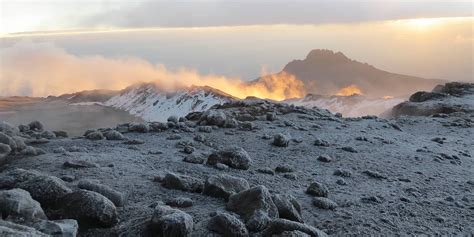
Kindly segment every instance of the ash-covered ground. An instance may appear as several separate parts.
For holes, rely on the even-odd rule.
[[[343,118],[323,110],[298,107],[258,100],[246,100],[216,106],[204,113],[193,113],[184,118],[171,117],[167,123],[135,123],[88,131],[83,136],[63,138],[61,132],[43,132],[41,124],[35,123],[17,128],[2,124],[3,137],[0,143],[9,143],[10,151],[2,145],[4,165],[0,169],[0,234],[25,233],[40,235],[55,230],[56,236],[72,236],[77,230],[78,236],[265,236],[426,235],[473,235],[474,228],[474,113],[456,111],[452,114],[436,114],[426,117],[404,117],[385,119],[369,116],[358,118]]]

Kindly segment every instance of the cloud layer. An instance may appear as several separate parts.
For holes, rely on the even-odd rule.
[[[120,90],[132,84],[142,82],[156,82],[163,90],[172,91],[183,87],[196,86],[210,86],[240,98],[251,96],[281,100],[288,98],[301,97],[305,95],[303,83],[290,75],[284,74],[266,77],[262,81],[255,83],[248,83],[240,79],[214,75],[202,75],[194,70],[182,68],[175,71],[171,71],[159,64],[154,65],[142,59],[133,57],[107,58],[99,55],[91,56],[77,56],[69,53],[51,43],[33,43],[24,41],[0,50],[0,68],[0,96],[22,95],[29,96],[42,96],[55,95],[93,89],[103,89]]]

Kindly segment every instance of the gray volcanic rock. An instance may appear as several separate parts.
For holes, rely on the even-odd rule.
[[[286,147],[288,146],[291,139],[290,137],[282,134],[278,134],[274,136],[274,139],[272,144],[279,147]]]
[[[107,140],[124,140],[125,138],[122,133],[119,132],[115,130],[111,130],[106,132],[105,133],[104,135]]]
[[[77,236],[78,231],[79,227],[77,221],[72,219],[65,219],[63,220],[50,220],[52,221],[44,220],[38,221],[33,224],[33,227],[37,230],[42,232],[43,233],[56,237],[73,237]]]
[[[83,189],[96,192],[103,195],[104,196],[113,202],[115,206],[119,207],[123,206],[124,202],[124,199],[123,194],[115,190],[114,190],[108,186],[101,184],[96,181],[84,179],[85,180],[80,180],[77,185],[81,189]]]
[[[155,209],[150,223],[152,230],[153,228],[154,235],[161,237],[181,237],[190,236],[193,229],[194,224],[193,219],[190,215],[180,210],[172,208],[168,206],[162,205],[158,205]]]
[[[37,121],[32,121],[32,122],[28,124],[30,130],[34,131],[41,132],[44,130],[44,126],[41,122]]]
[[[24,237],[22,236],[29,237],[47,237],[50,235],[47,235],[31,227],[14,223],[9,221],[7,221],[0,219],[0,236],[15,237]]]
[[[247,170],[251,166],[252,161],[249,155],[243,148],[233,146],[228,148],[214,152],[208,157],[207,164],[212,165],[216,165],[217,163],[221,163],[233,168]]]
[[[200,117],[201,122],[205,121],[205,125],[214,125],[222,127],[225,125],[226,121],[226,116],[222,111],[214,110],[210,109],[212,110],[208,110],[202,114],[201,119]]]
[[[87,139],[92,140],[103,140],[105,138],[103,134],[99,131],[95,131],[88,133],[86,136]]]
[[[81,224],[94,225],[105,227],[110,227],[115,225],[119,220],[117,211],[115,205],[108,199],[102,195],[98,193],[92,191],[84,190],[78,190],[63,197],[61,203],[63,214],[66,218],[77,219]]]
[[[266,187],[260,185],[246,190],[233,195],[229,197],[229,201],[227,203],[227,209],[236,213],[242,216],[250,230],[260,230],[264,228],[266,223],[270,218],[274,218],[278,217],[278,210],[274,203],[268,190]]]
[[[41,207],[40,203],[34,200],[27,191],[20,189],[13,189],[9,190],[0,190],[0,215],[4,218],[20,218],[26,220],[47,219],[46,215]]]
[[[437,114],[452,114],[459,112],[470,114],[474,114],[474,83],[467,83],[451,82],[442,86],[438,86],[431,92],[417,92],[410,97],[409,101],[403,102],[395,106],[388,114],[390,116],[395,116],[395,117],[404,115],[417,116],[431,116]]]
[[[339,205],[333,201],[327,198],[323,197],[315,197],[313,200],[313,205],[314,205],[319,208],[324,209],[334,209]]]
[[[237,218],[227,213],[218,213],[209,220],[208,225],[208,229],[217,233],[223,236],[234,237],[245,237],[249,236],[248,231],[243,223]]]
[[[289,231],[299,231],[307,234],[313,237],[327,237],[327,234],[320,230],[311,226],[301,223],[283,219],[280,219],[276,218],[271,221],[266,229],[262,232],[262,236],[269,237]]]
[[[272,194],[272,199],[278,210],[279,216],[281,218],[299,222],[304,222],[302,217],[301,214],[301,209],[300,205],[296,199],[292,195],[286,194],[274,194],[273,196]]]
[[[19,169],[15,169],[5,173],[2,178],[10,178],[11,182],[7,184],[2,184],[0,181],[0,188],[18,188],[23,189],[29,192],[33,198],[45,206],[55,205],[66,195],[72,192],[62,180],[56,177],[50,176],[40,173],[36,171]]]
[[[328,188],[324,184],[317,182],[312,182],[309,186],[306,191],[307,194],[318,197],[327,197],[329,192]]]
[[[239,178],[224,174],[213,176],[208,177],[204,185],[203,193],[210,196],[223,198],[227,200],[229,196],[242,191],[249,189],[250,187],[248,183],[245,179]]]
[[[168,172],[162,181],[163,188],[164,187],[171,189],[176,189],[184,191],[193,192],[201,192],[203,189],[203,181],[199,179],[188,176],[175,174],[170,172]]]

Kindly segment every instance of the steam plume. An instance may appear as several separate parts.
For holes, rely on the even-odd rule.
[[[20,42],[11,47],[0,50],[0,96],[20,95],[33,96],[40,96],[55,95],[93,89],[106,89],[117,90],[122,89],[132,84],[142,82],[154,82],[158,84],[164,89],[171,91],[183,86],[210,86],[240,98],[251,96],[280,100],[305,96],[303,83],[290,74],[282,73],[270,76],[266,76],[256,82],[248,83],[239,78],[231,78],[215,75],[201,75],[194,70],[182,69],[171,71],[159,64],[154,65],[143,59],[132,57],[108,58],[101,56],[77,56],[69,53],[51,43],[42,43]]]

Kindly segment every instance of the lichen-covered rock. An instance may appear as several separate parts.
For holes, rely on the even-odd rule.
[[[201,192],[203,188],[203,181],[199,179],[184,175],[179,175],[174,173],[168,172],[163,179],[162,182],[163,187],[171,189],[175,189],[184,191],[193,192]]]
[[[0,188],[19,188],[28,191],[33,198],[34,199],[41,203],[42,206],[48,206],[57,204],[65,195],[72,192],[62,180],[56,177],[43,174],[36,171],[30,170],[19,169],[15,169],[5,173],[2,178],[7,178],[11,180],[11,182],[7,184],[3,184],[9,187],[3,187],[0,181]]]
[[[249,236],[248,231],[243,223],[236,217],[227,213],[218,213],[209,220],[208,225],[208,229],[217,233],[223,236],[230,237],[245,237]]]
[[[306,191],[307,194],[318,197],[327,197],[329,192],[328,188],[323,184],[318,182],[312,182],[309,186]]]
[[[262,232],[262,236],[265,237],[271,237],[275,235],[282,234],[283,232],[290,231],[300,231],[309,235],[313,237],[327,237],[327,234],[320,230],[314,227],[301,223],[288,220],[284,219],[280,219],[276,218],[278,219],[274,219],[269,223],[267,228]]]
[[[180,210],[172,208],[168,206],[162,205],[158,205],[155,209],[150,223],[153,234],[159,237],[183,237],[190,236],[193,229],[194,224],[193,219],[190,215]]]
[[[97,225],[103,227],[110,227],[115,225],[118,221],[118,214],[115,205],[108,199],[102,195],[98,193],[92,191],[84,190],[78,190],[65,196],[64,196],[61,202],[62,206],[62,210],[65,217],[75,219],[79,221],[79,223],[84,223],[90,225]]]
[[[301,216],[301,208],[298,202],[292,195],[286,194],[275,194],[271,196],[274,203],[278,210],[279,216],[281,218],[299,222],[303,222],[303,218]]]
[[[205,181],[203,193],[210,196],[228,199],[229,196],[240,192],[250,188],[249,184],[245,179],[231,176],[224,174],[219,175],[211,176]]]
[[[114,203],[114,205],[118,207],[123,206],[124,202],[124,199],[123,194],[113,189],[108,186],[104,185],[92,180],[84,179],[85,180],[80,180],[77,185],[81,189],[83,189],[96,192],[104,196],[110,200]]]
[[[0,190],[0,215],[4,218],[8,218],[28,220],[41,219],[47,219],[47,218],[39,202],[35,201],[27,191],[20,189],[13,189],[9,190]]]
[[[247,170],[250,166],[252,161],[249,155],[243,148],[232,146],[232,147],[214,152],[208,157],[207,164],[212,165],[216,165],[217,163],[221,163],[233,168]]]
[[[76,237],[77,235],[79,226],[77,221],[72,219],[66,219],[62,220],[53,220],[49,221],[47,220],[43,220],[35,222],[32,226],[37,230],[54,237]]]

